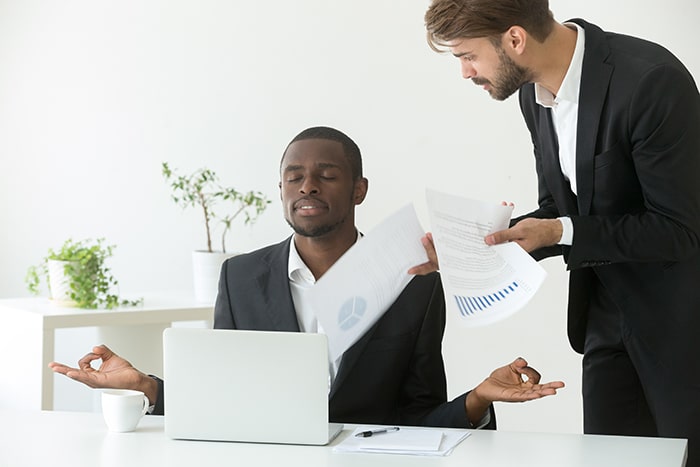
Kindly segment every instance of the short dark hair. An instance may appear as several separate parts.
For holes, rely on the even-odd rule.
[[[361,152],[357,144],[348,136],[344,133],[336,129],[323,126],[318,126],[305,129],[293,138],[288,145],[283,154],[282,159],[283,160],[289,146],[293,143],[301,140],[316,139],[321,139],[339,142],[343,147],[344,153],[351,167],[353,180],[357,180],[363,176]]]
[[[523,27],[536,41],[543,42],[551,32],[554,26],[554,19],[547,0],[433,0],[424,17],[427,31],[428,43],[433,50],[441,52],[448,46],[448,42],[459,39],[488,38],[492,41],[513,26]]]

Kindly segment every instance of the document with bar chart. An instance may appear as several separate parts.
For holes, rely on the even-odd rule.
[[[448,311],[458,316],[461,323],[467,326],[476,326],[488,324],[504,319],[520,309],[534,296],[544,280],[547,272],[515,242],[492,246],[487,245],[483,238],[490,233],[507,228],[513,208],[495,203],[488,203],[443,193],[428,189],[426,195],[433,237],[438,257]]]

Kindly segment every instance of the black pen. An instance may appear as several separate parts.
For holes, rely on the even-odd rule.
[[[394,426],[396,427],[391,427],[387,428],[371,430],[359,432],[360,433],[355,434],[355,437],[369,437],[380,434],[399,431],[400,427]]]

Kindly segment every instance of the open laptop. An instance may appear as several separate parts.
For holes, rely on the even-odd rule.
[[[168,437],[178,439],[319,445],[328,444],[342,429],[342,425],[328,422],[329,368],[327,338],[324,334],[184,328],[168,328],[163,332],[165,394],[165,432]]]

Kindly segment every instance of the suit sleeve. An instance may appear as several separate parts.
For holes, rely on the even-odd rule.
[[[446,401],[446,379],[442,351],[442,342],[446,318],[444,296],[439,274],[435,274],[436,279],[432,292],[431,299],[418,335],[409,371],[401,396],[401,423],[408,425],[435,426],[461,428],[472,428],[468,420],[465,403],[466,393],[450,401]],[[495,414],[491,405],[491,421],[485,428],[495,429],[496,424]]]

